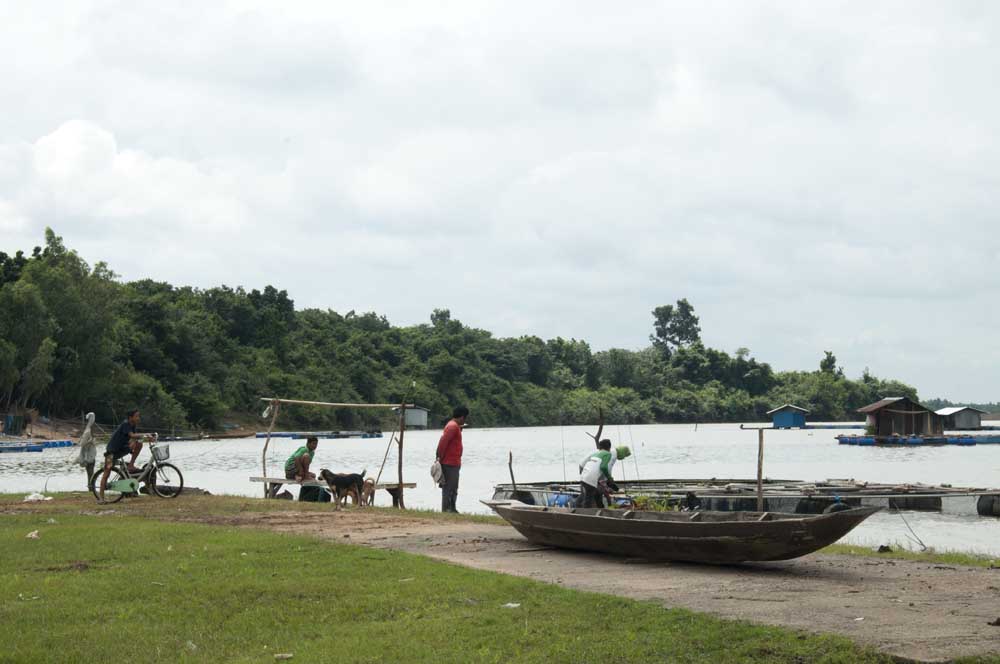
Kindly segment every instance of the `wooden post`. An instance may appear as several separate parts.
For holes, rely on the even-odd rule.
[[[763,453],[764,449],[764,432],[763,428],[758,428],[758,452],[757,475],[757,512],[763,512],[764,506],[762,480]]]
[[[267,437],[265,443],[262,454],[262,476],[267,478],[266,461],[266,456],[271,437],[272,431],[276,421],[280,407],[280,402],[271,402],[272,414],[267,433]],[[265,499],[270,497],[270,483],[265,481],[264,484],[264,495]]]
[[[405,429],[406,403],[400,404],[400,416],[398,442],[398,501],[400,509],[405,509],[403,479],[403,442]]]
[[[774,427],[747,427],[740,423],[740,430],[755,429],[758,431],[758,448],[757,471],[757,511],[762,513],[764,506],[762,478],[763,474],[762,470],[763,466],[764,438],[764,429],[772,428]]]

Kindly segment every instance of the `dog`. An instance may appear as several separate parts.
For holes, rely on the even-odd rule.
[[[323,468],[320,472],[320,477],[326,482],[332,494],[335,505],[335,509],[339,509],[346,504],[348,497],[351,497],[355,506],[361,504],[361,497],[366,469],[360,473],[338,474]]]
[[[361,506],[370,506],[374,505],[375,489],[375,480],[369,477],[364,480],[361,495]]]

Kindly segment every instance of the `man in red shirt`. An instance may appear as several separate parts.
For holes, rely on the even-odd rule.
[[[464,406],[458,406],[453,411],[453,417],[445,426],[437,447],[436,456],[443,470],[442,489],[442,512],[448,512],[457,513],[456,502],[459,483],[459,476],[463,449],[462,440],[462,428],[465,424],[470,409]]]

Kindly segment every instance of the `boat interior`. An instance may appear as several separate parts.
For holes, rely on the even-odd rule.
[[[784,520],[800,520],[822,516],[815,514],[796,514],[765,512],[735,511],[654,511],[600,508],[576,508],[533,506],[512,501],[503,503],[495,503],[496,505],[539,512],[549,512],[561,514],[575,514],[620,519],[628,519],[648,521],[683,522],[754,522]]]

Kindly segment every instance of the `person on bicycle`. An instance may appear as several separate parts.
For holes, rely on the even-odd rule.
[[[142,435],[136,432],[140,419],[140,411],[132,410],[127,412],[127,419],[120,424],[113,434],[107,446],[104,457],[104,469],[101,479],[99,497],[103,500],[108,478],[115,461],[122,458],[131,452],[132,456],[128,464],[128,472],[133,473],[138,471],[134,464],[137,457],[143,446],[141,439]]]

